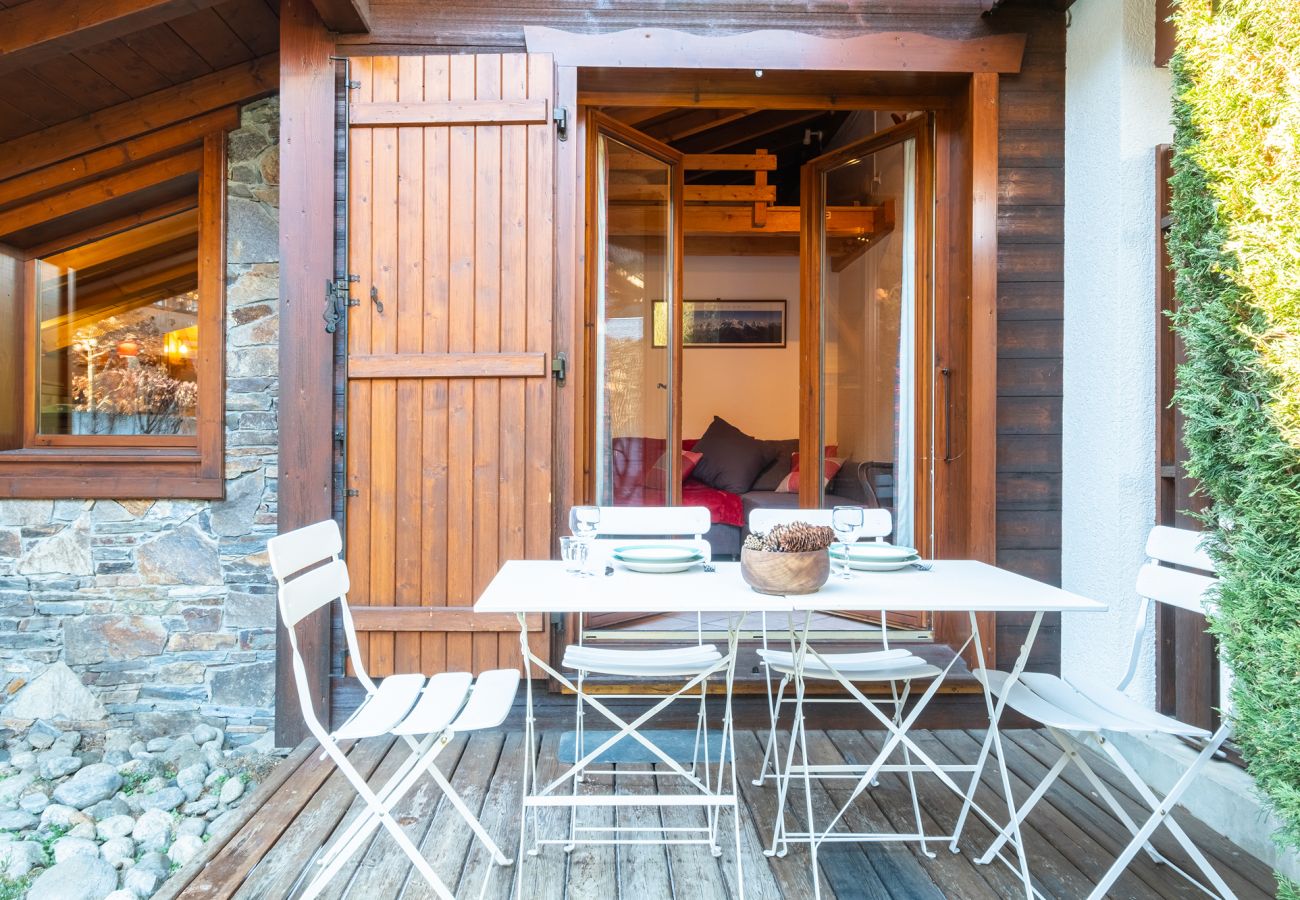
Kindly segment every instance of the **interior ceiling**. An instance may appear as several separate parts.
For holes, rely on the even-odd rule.
[[[803,163],[821,154],[848,118],[849,112],[840,110],[795,110],[663,108],[625,108],[605,111],[614,117],[686,154],[750,154],[761,148],[777,158],[777,169],[769,174],[768,181],[777,188],[777,205],[793,206],[799,203],[799,170]],[[686,183],[707,184],[753,184],[753,173],[745,171],[686,171]]]
[[[213,3],[195,1],[195,10],[149,27],[23,68],[4,72],[5,89],[0,95],[0,142],[20,137],[276,51],[278,47],[278,0],[225,0]],[[25,5],[14,0],[0,0],[0,10]],[[44,0],[25,0],[35,4]]]

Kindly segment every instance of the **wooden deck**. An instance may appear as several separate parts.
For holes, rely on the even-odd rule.
[[[298,749],[247,805],[253,816],[230,838],[212,840],[206,855],[172,877],[160,897],[289,899],[305,885],[316,854],[358,811],[354,793],[342,777],[305,746]],[[724,857],[715,861],[703,847],[580,847],[567,857],[559,847],[547,847],[538,858],[526,857],[523,896],[529,900],[723,898],[736,896],[729,835],[723,834]],[[1019,883],[1003,865],[976,866],[972,858],[989,842],[990,830],[974,820],[967,827],[960,854],[951,854],[942,841],[931,845],[937,856],[929,860],[912,844],[827,845],[822,852],[823,897],[891,900],[996,899],[1017,896]],[[1027,821],[1026,835],[1039,888],[1050,898],[1082,898],[1128,836],[1072,768]],[[495,868],[430,780],[423,779],[398,808],[398,819],[438,872],[463,897],[481,896],[498,899],[513,896],[514,869]],[[509,853],[517,835],[523,733],[510,731],[460,737],[439,758],[439,765]],[[742,782],[746,896],[756,899],[812,897],[806,850],[796,844],[784,860],[768,860],[761,853],[775,810],[775,789]],[[368,900],[432,897],[432,892],[389,838],[380,831],[322,896]],[[1241,900],[1275,896],[1272,871],[1190,816],[1179,814],[1180,823],[1211,857]],[[856,803],[850,827],[911,828],[910,805],[901,780],[890,774]],[[1190,898],[1204,895],[1140,854],[1111,894],[1123,898]],[[1017,795],[1023,797],[1055,758],[1045,736],[1033,730],[1005,731]],[[813,761],[868,760],[880,743],[880,731],[812,732]],[[383,780],[406,756],[406,746],[378,739],[354,744],[349,755],[373,783]],[[974,761],[982,735],[977,731],[939,730],[921,733],[918,742],[939,761]],[[926,829],[938,833],[952,824],[961,801],[930,777],[920,782]],[[761,732],[743,731],[737,737],[740,773],[752,777],[762,753]],[[539,762],[542,776],[561,771],[556,755],[560,731],[542,733]],[[1114,770],[1099,759],[1096,765],[1138,817],[1140,807]],[[815,788],[814,802],[823,814],[851,785],[839,782],[829,789]],[[662,812],[685,826],[702,821],[701,812],[680,807]],[[659,821],[657,810],[619,810],[623,823]],[[1158,849],[1184,866],[1185,857],[1164,831],[1157,834]],[[998,809],[991,770],[985,774],[981,801],[988,810]],[[647,790],[648,778],[614,778],[618,791]],[[553,829],[561,829],[568,813],[547,809]]]

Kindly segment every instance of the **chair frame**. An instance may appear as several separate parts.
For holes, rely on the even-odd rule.
[[[1187,725],[1181,733],[1208,738],[1194,760],[1164,796],[1158,796],[1104,732],[1114,730],[1137,734],[1177,733],[1148,721],[1132,720],[1089,699],[1086,689],[1055,679],[1067,689],[1073,688],[1084,700],[1112,717],[1114,728],[1102,727],[1083,714],[1071,722],[1060,714],[1071,712],[1050,701],[1041,713],[1056,720],[1043,725],[1062,752],[1041,781],[1016,810],[977,862],[988,865],[1007,844],[1019,850],[1019,826],[1070,764],[1075,764],[1132,838],[1088,896],[1090,900],[1101,900],[1140,851],[1144,851],[1155,863],[1164,864],[1210,896],[1235,899],[1235,894],[1172,816],[1173,809],[1232,733],[1226,718],[1212,734]],[[1214,573],[1214,564],[1201,547],[1203,533],[1157,525],[1151,532],[1146,545],[1147,562],[1142,566],[1136,583],[1139,600],[1127,670],[1115,688],[1122,693],[1136,676],[1143,649],[1150,639],[1149,614],[1153,601],[1200,613],[1213,613],[1214,578],[1184,570]],[[1149,808],[1150,816],[1139,826],[1093,769],[1082,750],[1090,746],[1110,760]],[[1162,826],[1166,828],[1210,885],[1170,861],[1150,843],[1151,836]],[[1031,680],[1021,679],[1016,699],[1023,704],[1041,702]],[[962,818],[973,800],[974,784],[963,805]],[[993,683],[992,673],[976,672],[987,684]],[[1021,713],[1034,717],[1032,704]],[[987,738],[980,759],[984,759],[988,750]]]
[[[535,812],[532,846],[528,855],[536,855],[544,844],[562,844],[567,854],[580,843],[621,845],[650,843],[705,844],[716,858],[722,852],[718,841],[719,811],[722,805],[714,801],[730,771],[734,799],[735,764],[727,765],[727,754],[734,751],[730,698],[739,622],[733,621],[729,630],[728,653],[702,670],[697,666],[684,673],[658,672],[653,677],[686,679],[681,688],[671,693],[619,693],[619,699],[657,701],[645,712],[628,722],[585,690],[588,668],[575,668],[575,679],[566,678],[535,658],[532,662],[575,694],[575,763],[541,790],[531,801],[536,807],[553,803],[553,791],[566,780],[571,780],[569,833],[566,839],[542,839]],[[651,828],[624,826],[580,826],[576,820],[579,806],[609,806],[609,798],[581,796],[579,786],[589,775],[614,774],[616,770],[592,768],[592,762],[625,737],[633,738],[672,771],[633,772],[619,769],[618,776],[680,777],[699,792],[706,809],[706,826],[700,829]],[[602,547],[636,537],[699,547],[708,563],[712,551],[704,536],[711,524],[707,507],[673,507],[602,507],[595,544]],[[699,701],[691,767],[681,766],[637,730],[674,702],[697,692]],[[709,678],[725,671],[727,696],[716,775],[713,771],[707,712]],[[618,729],[594,750],[587,750],[585,719],[588,705]],[[702,616],[697,613],[696,646],[703,646]],[[584,647],[583,613],[578,613],[578,647]],[[737,842],[740,832],[738,803],[732,800]],[[655,831],[664,836],[657,840],[642,836]],[[703,836],[693,839],[686,835],[698,831]],[[676,801],[689,802],[678,794]]]
[[[328,756],[361,798],[365,806],[316,861],[321,869],[299,896],[300,900],[311,900],[320,894],[380,825],[385,828],[439,898],[453,900],[454,896],[392,815],[393,808],[426,774],[439,788],[499,866],[509,866],[515,861],[504,854],[466,803],[434,763],[438,755],[450,744],[466,714],[467,693],[447,726],[417,740],[413,734],[398,734],[411,753],[381,787],[374,790],[349,760],[339,738],[380,690],[365,670],[347,597],[350,585],[338,525],[331,519],[274,537],[268,541],[268,555],[278,587],[278,606],[291,649],[294,678],[305,724],[322,748],[321,758]],[[300,620],[337,600],[346,640],[358,680],[366,692],[366,700],[336,729],[329,731],[317,716],[296,632]],[[421,692],[433,685],[437,677],[429,680]]]

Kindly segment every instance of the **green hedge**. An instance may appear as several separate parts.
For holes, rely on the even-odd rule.
[[[1210,624],[1235,675],[1231,696],[1235,734],[1255,780],[1282,822],[1279,844],[1300,848],[1300,4],[1286,0],[1182,0],[1177,11],[1178,50],[1173,63],[1175,143],[1171,247],[1180,311],[1174,321],[1188,348],[1188,362],[1179,369],[1176,401],[1185,415],[1189,470],[1211,502],[1206,517],[1221,578],[1218,614]],[[1300,897],[1300,889],[1282,879],[1281,896]]]

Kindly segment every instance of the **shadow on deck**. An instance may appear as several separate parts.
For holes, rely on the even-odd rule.
[[[159,896],[167,898],[291,898],[309,881],[318,854],[359,810],[354,792],[341,775],[304,745],[296,750],[246,805],[252,816],[232,835],[212,840],[207,852],[173,877]],[[649,900],[736,897],[731,842],[725,833],[721,860],[699,846],[578,847],[570,856],[554,845],[525,860],[523,897]],[[820,855],[824,898],[1001,900],[1022,893],[1017,877],[1001,864],[978,866],[972,861],[990,840],[990,830],[972,816],[956,855],[941,841],[932,842],[933,860],[915,844],[826,844]],[[1125,842],[1128,834],[1072,766],[1027,822],[1026,839],[1038,888],[1049,898],[1084,898]],[[461,897],[486,897],[512,897],[515,871],[494,866],[429,779],[423,779],[397,808],[397,818],[437,871]],[[522,731],[507,731],[460,737],[439,757],[439,764],[494,836],[508,849],[517,839]],[[741,781],[745,896],[756,899],[812,897],[806,849],[795,844],[785,859],[767,859],[761,852],[772,827],[776,790]],[[322,897],[367,900],[432,897],[432,891],[382,830],[352,859]],[[1241,900],[1274,897],[1275,883],[1270,869],[1192,817],[1179,813],[1179,821],[1213,861]],[[883,775],[880,786],[861,796],[847,818],[854,830],[912,828],[910,801],[900,776]],[[1026,796],[1056,758],[1046,736],[1033,730],[1004,730],[1017,798]],[[1140,853],[1110,895],[1127,898],[1176,898],[1205,896]],[[810,731],[813,762],[869,761],[880,742],[880,731]],[[983,733],[956,729],[921,732],[917,742],[940,762],[974,762]],[[406,746],[376,739],[355,744],[349,754],[374,785],[383,781],[406,757]],[[926,830],[938,834],[952,827],[961,801],[932,778],[919,779]],[[762,754],[762,732],[737,731],[739,774],[753,776]],[[814,791],[814,807],[823,822],[852,784],[840,781]],[[562,771],[556,759],[560,730],[541,734],[540,776]],[[1098,758],[1096,767],[1137,818],[1138,802],[1115,770]],[[693,825],[704,820],[699,809],[664,808],[665,825]],[[620,809],[621,824],[660,822],[657,809]],[[992,788],[996,776],[991,766],[985,774],[980,801],[989,811],[1003,810]],[[1186,866],[1186,856],[1162,829],[1155,846],[1177,863]],[[647,777],[614,779],[624,793],[650,789]],[[567,811],[545,810],[542,820],[559,833],[567,821]]]

